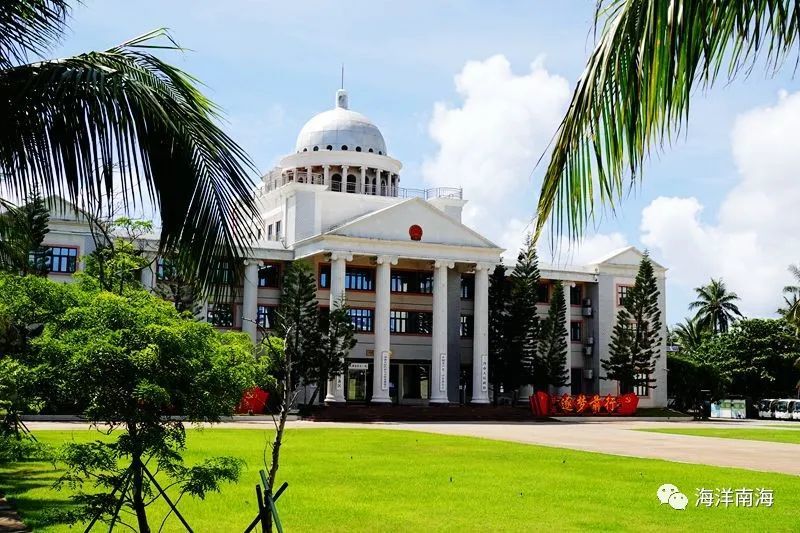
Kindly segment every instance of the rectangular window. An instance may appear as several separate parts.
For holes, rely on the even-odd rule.
[[[267,230],[267,240],[271,241],[272,239],[273,241],[273,224],[269,224]]]
[[[461,277],[461,299],[465,299],[469,300],[474,299],[474,276],[469,275],[465,275]]]
[[[218,303],[216,304],[208,304],[207,321],[216,327],[225,328],[230,328],[234,326],[233,311],[233,304],[222,304]]]
[[[259,303],[257,310],[257,321],[258,325],[266,329],[270,330],[274,328],[275,324],[277,307],[273,306],[261,305]]]
[[[570,288],[570,305],[581,305],[582,301],[582,286],[576,284],[575,286]]]
[[[578,343],[583,341],[582,328],[582,322],[578,321],[572,321],[570,327],[570,340],[573,342],[578,342]]]
[[[34,252],[29,255],[29,261],[32,265],[43,264],[48,272],[70,274],[76,272],[77,264],[78,249],[74,247],[62,247],[57,246],[44,248],[41,252]]]
[[[617,285],[617,305],[619,306],[623,305],[624,302],[628,295],[630,290],[633,287],[626,285]]]
[[[424,271],[393,271],[391,277],[391,292],[425,294],[432,294],[433,290],[433,273]]]
[[[474,319],[473,315],[460,315],[460,338],[473,338]]]
[[[346,268],[345,277],[345,290],[353,290],[374,291],[374,270],[369,268],[352,267],[354,268]],[[319,287],[326,289],[330,288],[330,283],[331,269],[330,265],[321,265],[319,273]]]
[[[374,309],[349,308],[348,313],[351,318],[354,328],[356,332],[367,333],[374,331],[373,321],[374,315]]]
[[[159,257],[156,261],[156,274],[157,280],[162,281],[169,281],[175,279],[177,275],[176,269],[170,260]]]
[[[275,239],[280,241],[281,237],[281,225],[282,225],[281,221],[276,221],[275,224]]]
[[[549,303],[549,291],[550,287],[549,283],[539,283],[537,286],[537,303]]]
[[[636,377],[637,382],[634,386],[634,392],[637,396],[642,397],[649,397],[649,388],[647,387],[646,380],[648,376],[645,374],[637,374]]]
[[[428,335],[432,333],[432,312],[408,311],[393,311],[390,311],[390,332],[393,334],[405,334]]]
[[[214,283],[223,285],[227,285],[233,283],[233,272],[228,262],[223,261],[218,263],[215,269],[214,276]]]
[[[267,263],[259,268],[258,277],[258,286],[262,288],[280,288],[280,283],[281,267],[280,263]]]

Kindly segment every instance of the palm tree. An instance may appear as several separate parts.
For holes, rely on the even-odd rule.
[[[596,199],[614,211],[619,200],[640,181],[644,163],[652,148],[660,149],[675,138],[687,124],[691,94],[696,87],[709,88],[721,78],[726,82],[751,71],[757,59],[764,59],[768,72],[773,73],[782,67],[788,56],[795,54],[800,33],[800,0],[598,0],[594,27],[601,30],[601,35],[576,86],[570,105],[553,139],[553,149],[544,177],[537,209],[536,237],[552,215],[551,234],[565,233],[577,240],[594,216]]]
[[[708,330],[714,334],[727,332],[730,324],[735,321],[737,317],[744,318],[734,302],[741,300],[736,293],[728,291],[722,279],[716,280],[712,278],[708,285],[695,288],[697,299],[689,305],[689,309],[697,311],[694,320],[699,328]]]
[[[683,350],[691,350],[700,346],[707,335],[707,330],[699,326],[697,320],[693,318],[687,318],[684,322],[676,325],[670,331],[674,338],[675,343]]]
[[[790,324],[794,327],[796,332],[800,334],[800,286],[796,285],[788,285],[783,288],[785,307],[778,309],[777,312]],[[791,264],[788,269],[797,282],[800,283],[800,267]]]
[[[253,233],[250,222],[257,219],[250,175],[254,168],[246,153],[216,125],[219,109],[199,91],[197,79],[154,56],[151,50],[172,51],[181,50],[164,29],[156,30],[105,51],[96,51],[54,60],[43,59],[44,54],[63,36],[70,10],[70,0],[21,0],[0,2],[0,183],[10,195],[22,197],[37,185],[46,197],[62,193],[74,204],[93,208],[121,195],[125,208],[150,200],[161,213],[161,251],[182,250],[182,261],[199,276],[205,288],[212,286],[213,266],[221,259],[238,263]]]

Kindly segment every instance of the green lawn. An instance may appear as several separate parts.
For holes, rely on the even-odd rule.
[[[788,531],[797,529],[797,511],[800,507],[800,479],[792,476],[630,458],[461,437],[454,437],[393,430],[297,429],[287,433],[280,477],[291,485],[279,502],[280,515],[287,531],[521,531],[525,530],[664,531]],[[210,455],[236,455],[248,462],[241,481],[202,501],[181,501],[181,510],[196,531],[241,532],[255,513],[254,488],[267,434],[264,430],[213,429],[189,432],[187,459],[190,463]],[[57,474],[49,464],[27,463],[0,470],[0,489],[6,492],[35,531],[66,531],[64,524],[47,524],[46,509],[65,505],[67,494],[53,491],[50,486]],[[776,502],[773,508],[695,508],[695,488],[773,488]],[[683,489],[691,503],[684,512],[658,505],[655,492],[662,483],[672,483]],[[95,438],[96,431],[41,431],[36,433],[43,442],[54,444],[70,439],[83,441]],[[156,531],[164,508],[151,510],[151,523]],[[181,531],[178,522],[171,517],[166,530]]]
[[[785,443],[800,444],[800,431],[793,431],[789,429],[768,429],[746,428],[660,428],[658,429],[646,429],[640,430],[650,432],[696,436],[725,438],[730,439],[753,440]]]

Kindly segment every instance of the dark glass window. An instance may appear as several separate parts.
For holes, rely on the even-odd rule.
[[[29,254],[29,263],[33,265],[43,265],[48,272],[55,273],[75,273],[77,266],[77,261],[78,249],[73,247],[50,247],[42,249],[42,251]]]
[[[233,281],[233,272],[228,262],[223,261],[218,264],[215,269],[214,278],[214,282],[218,284],[231,284]]]
[[[208,304],[207,321],[216,327],[227,328],[233,327],[233,304],[218,304]]]
[[[175,267],[170,260],[159,257],[156,262],[156,276],[159,281],[169,281],[175,279],[177,276],[177,272]]]
[[[374,316],[374,312],[372,309],[348,308],[348,314],[350,315],[354,328],[356,332],[373,332],[374,330],[373,320]]]
[[[257,312],[257,321],[258,325],[266,329],[272,329],[275,327],[276,315],[277,308],[274,306],[258,305]]]
[[[461,281],[461,299],[474,299],[474,276],[462,276]]]
[[[258,287],[275,288],[280,288],[280,283],[281,265],[278,263],[267,263],[259,268],[258,277]]]
[[[636,376],[637,382],[634,387],[634,392],[637,396],[644,397],[649,396],[649,390],[646,384],[643,380],[646,380],[648,376],[645,374],[637,374]]]
[[[346,268],[345,277],[345,290],[355,290],[374,291],[374,269],[366,268],[352,267],[354,268]],[[330,288],[330,275],[331,269],[330,265],[324,265],[320,267],[319,280],[319,288]]]
[[[617,285],[617,305],[623,305],[625,299],[628,295],[630,290],[632,287],[624,285]]]
[[[539,283],[537,287],[537,303],[549,303],[549,288],[550,288],[548,283]]]
[[[576,285],[570,288],[570,301],[571,305],[580,305],[582,302],[582,285]]]
[[[583,338],[582,333],[582,322],[571,322],[570,329],[570,337],[571,341],[576,342],[582,342]]]
[[[282,235],[281,236],[282,225],[281,221],[276,221],[275,224],[275,238],[276,240],[280,240]]]
[[[391,291],[405,293],[432,294],[433,290],[433,273],[424,271],[393,271],[391,278]]]
[[[432,332],[432,312],[408,311],[390,311],[390,332],[394,334],[409,334],[430,335]]]
[[[474,317],[471,315],[460,315],[460,336],[463,338],[472,338],[474,329]]]

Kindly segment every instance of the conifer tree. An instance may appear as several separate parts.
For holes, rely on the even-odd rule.
[[[559,281],[554,284],[553,294],[547,318],[542,322],[539,343],[539,356],[540,364],[543,370],[537,378],[536,388],[545,389],[549,386],[556,387],[563,387],[569,384],[570,379],[566,366],[568,354],[567,330],[565,325],[566,317],[566,303],[563,284]]]
[[[619,381],[621,393],[631,392],[637,387],[655,388],[653,375],[655,369],[662,339],[661,334],[661,319],[658,301],[660,294],[658,289],[652,264],[646,251],[639,267],[634,286],[630,289],[618,313],[609,348],[609,359],[600,361],[607,374],[605,379]]]
[[[510,352],[507,362],[508,375],[513,377],[514,383],[509,384],[511,388],[527,383],[535,383],[542,369],[538,359],[537,344],[539,333],[539,321],[536,308],[538,288],[540,275],[535,244],[529,235],[517,258],[517,264],[511,275],[510,334]]]
[[[496,404],[501,387],[508,388],[510,380],[508,369],[508,359],[512,354],[510,347],[509,325],[510,319],[510,284],[506,276],[506,267],[501,263],[496,266],[490,277],[489,293],[488,330],[489,354],[489,380],[492,385],[494,403]]]

